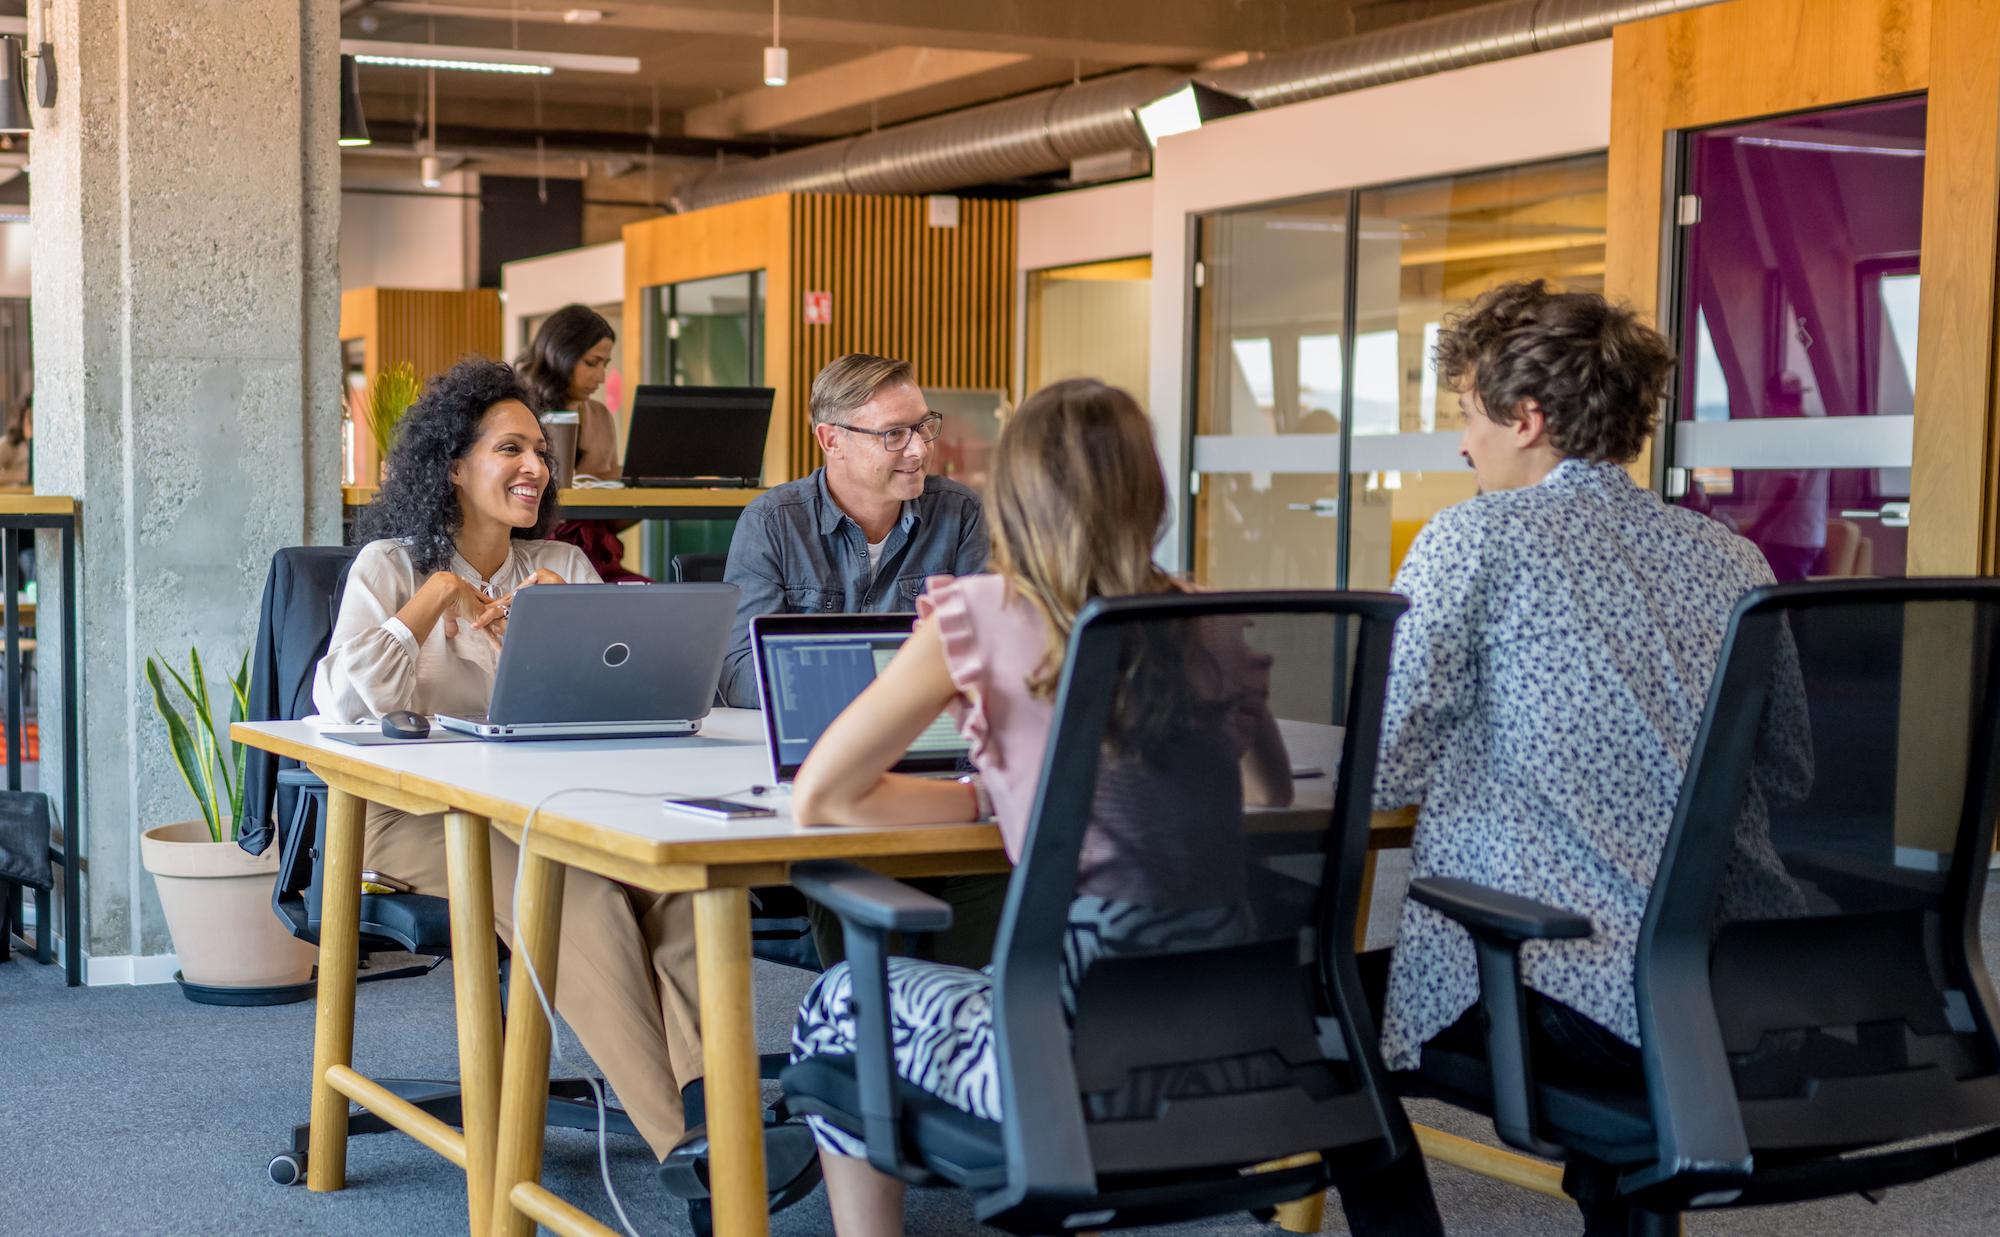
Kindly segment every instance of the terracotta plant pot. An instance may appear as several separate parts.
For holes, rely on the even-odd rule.
[[[271,907],[271,899],[278,866],[278,848],[272,845],[262,856],[251,856],[233,842],[214,843],[203,820],[191,820],[145,830],[141,838],[142,861],[153,876],[186,983],[225,988],[263,988],[306,983],[311,978],[317,948],[290,936]]]

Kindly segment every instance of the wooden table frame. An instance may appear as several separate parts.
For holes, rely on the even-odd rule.
[[[239,722],[231,738],[302,761],[329,786],[307,1186],[316,1192],[344,1189],[348,1100],[357,1102],[466,1171],[471,1233],[531,1237],[536,1219],[560,1233],[617,1236],[540,1185],[551,1030],[524,967],[531,962],[546,991],[556,986],[563,867],[571,865],[654,892],[694,892],[707,1108],[716,1230],[727,1237],[766,1234],[760,1079],[752,1011],[748,888],[787,883],[791,861],[842,856],[901,878],[1008,871],[997,827],[973,823],[881,831],[828,830],[779,838],[738,839],[723,835],[699,844],[658,842],[546,810],[538,815],[521,855],[512,983],[503,1058],[488,826],[519,843],[529,806],[389,768],[323,746],[280,738]],[[462,1133],[400,1099],[352,1068],[363,822],[369,801],[417,814],[444,813],[461,1073]]]
[[[787,883],[792,861],[845,857],[903,878],[1008,871],[996,827],[983,823],[888,831],[829,830],[778,838],[718,838],[698,844],[660,842],[544,810],[523,839],[527,805],[395,770],[324,747],[277,738],[240,723],[231,737],[303,761],[329,788],[307,1185],[316,1192],[344,1189],[348,1100],[357,1102],[466,1171],[469,1228],[474,1237],[531,1237],[537,1222],[566,1237],[619,1236],[541,1185],[551,1028],[525,969],[530,963],[546,991],[556,988],[563,868],[572,866],[651,891],[693,893],[715,1232],[723,1237],[767,1237],[761,1091],[753,1012],[748,888]],[[363,822],[369,801],[417,814],[444,813],[462,1099],[460,1131],[402,1100],[352,1068]],[[1513,1153],[1417,1126],[1425,1155],[1561,1198],[1559,1168]],[[512,983],[502,1043],[488,827],[496,828],[520,846]],[[1377,814],[1363,885],[1356,944],[1364,939],[1378,851],[1408,846],[1414,813]],[[1284,1229],[1317,1233],[1323,1220],[1324,1194],[1280,1207]]]

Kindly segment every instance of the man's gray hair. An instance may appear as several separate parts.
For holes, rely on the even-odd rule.
[[[883,385],[908,383],[915,386],[914,367],[906,361],[859,353],[850,353],[832,360],[816,376],[810,389],[809,406],[814,424],[821,424],[836,420],[869,402]]]

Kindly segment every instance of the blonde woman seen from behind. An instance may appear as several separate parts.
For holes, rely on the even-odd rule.
[[[1070,380],[1035,393],[1009,420],[996,447],[987,506],[993,572],[937,584],[921,601],[914,633],[878,679],[828,727],[805,762],[795,784],[793,814],[804,824],[932,823],[981,819],[989,805],[1010,857],[1018,861],[1025,841],[1071,627],[1093,598],[1167,592],[1181,587],[1153,563],[1152,552],[1167,520],[1166,493],[1147,418],[1129,394],[1093,380]],[[896,956],[888,962],[898,1073],[966,1112],[994,1122],[1002,1119],[992,1045],[991,973]],[[1269,659],[1246,646],[1239,624],[1211,623],[1196,630],[1219,672],[1186,687],[1189,698],[1221,707],[1222,724],[1204,741],[1239,773],[1245,803],[1282,806],[1292,798],[1289,762],[1268,703]],[[1147,847],[1187,847],[1202,822],[1168,813],[1108,831],[1099,811],[1091,825],[1096,863],[1081,875],[1068,931],[1086,931],[1080,913],[1172,911],[1174,900],[1148,884]],[[902,1232],[903,1183],[871,1168],[862,1141],[812,1116],[838,1237],[885,1237]],[[825,973],[803,1003],[794,1032],[793,1060],[854,1052],[850,977],[844,963]],[[982,781],[971,786],[903,776],[889,771],[919,734],[945,710],[971,741]],[[1441,1230],[1418,1223],[1397,1230],[1425,1234]]]

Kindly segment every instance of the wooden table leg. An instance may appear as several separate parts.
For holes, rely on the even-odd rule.
[[[552,1003],[557,983],[557,961],[563,897],[563,866],[524,846],[521,853],[503,1068],[490,1212],[492,1237],[533,1237],[536,1223],[513,1207],[509,1196],[516,1182],[540,1180],[548,1095],[548,1077],[551,1030],[525,966],[529,959]]]
[[[710,1178],[715,1237],[767,1237],[769,1229],[759,1073],[752,1002],[751,945],[747,889],[723,888],[697,892],[695,911],[708,1135],[711,1149]]]
[[[349,1104],[347,1097],[326,1082],[328,1068],[351,1065],[359,944],[359,909],[365,800],[338,789],[329,789],[319,940],[316,1022],[307,1182],[311,1191],[332,1191],[344,1188]]]
[[[490,1232],[502,1060],[501,1014],[490,858],[490,825],[486,817],[452,811],[445,819],[448,884],[459,1055],[462,1121],[465,1143],[470,1234]]]
[[[1369,925],[1372,912],[1373,897],[1378,870],[1380,851],[1371,847],[1366,851],[1362,876],[1354,937],[1354,947],[1357,953],[1366,951]]]

